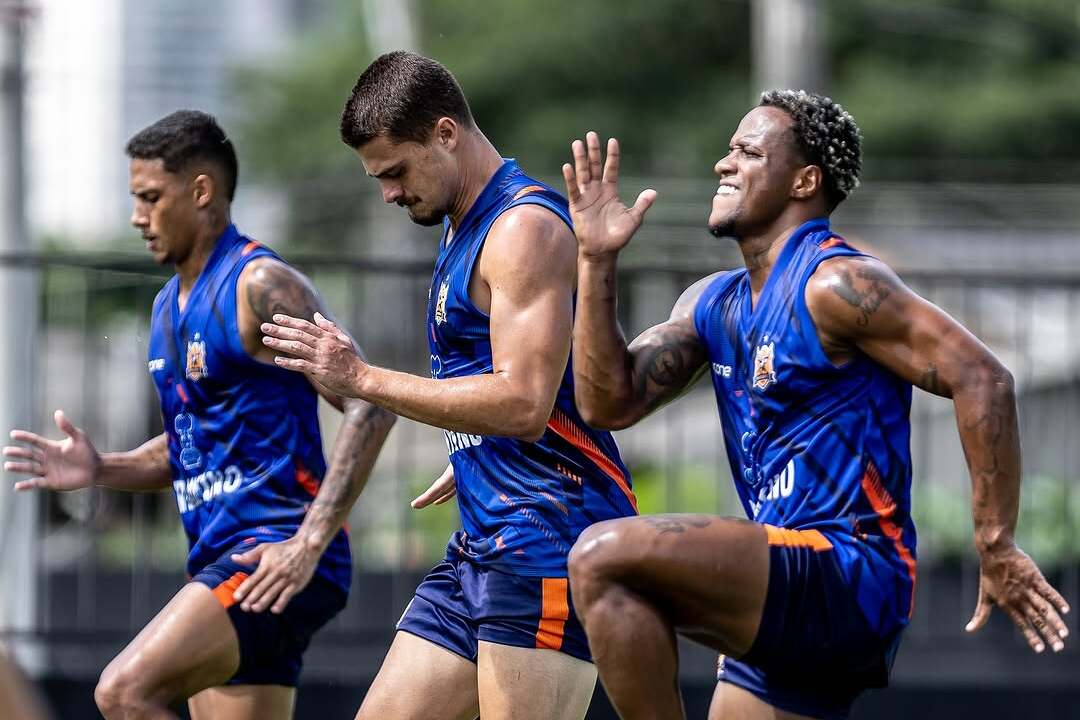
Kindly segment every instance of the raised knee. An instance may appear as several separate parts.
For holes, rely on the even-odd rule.
[[[570,580],[576,592],[586,591],[609,576],[620,559],[618,549],[622,542],[623,531],[618,520],[613,520],[595,524],[586,529],[578,538],[568,557],[568,569]]]
[[[114,718],[125,717],[143,707],[146,703],[133,674],[109,666],[103,672],[95,688],[94,699],[102,715],[108,720]]]

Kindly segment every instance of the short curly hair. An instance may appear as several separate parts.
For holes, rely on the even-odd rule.
[[[821,168],[823,175],[829,213],[858,186],[861,167],[861,133],[852,115],[828,97],[802,90],[774,90],[763,92],[758,106],[775,107],[784,111],[793,119],[792,129],[798,148],[807,162]]]

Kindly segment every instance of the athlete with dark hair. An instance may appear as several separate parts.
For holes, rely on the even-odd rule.
[[[981,559],[980,594],[969,632],[984,624],[994,603],[1008,613],[1036,652],[1064,647],[1066,603],[1013,541],[1019,500],[1020,452],[1013,379],[997,358],[955,320],[908,289],[884,263],[853,248],[831,230],[828,215],[858,184],[861,137],[852,117],[830,99],[799,91],[772,91],[743,118],[715,172],[720,179],[708,223],[713,235],[735,237],[747,268],[713,274],[692,285],[678,300],[667,322],[651,328],[627,345],[616,320],[616,261],[656,196],[646,189],[629,209],[618,200],[619,146],[610,139],[604,168],[597,134],[573,143],[574,164],[563,167],[578,244],[579,295],[574,331],[574,371],[578,405],[591,426],[626,428],[681,393],[706,371],[712,378],[734,483],[749,520],[701,515],[650,516],[601,522],[582,533],[569,559],[572,590],[603,684],[622,718],[682,718],[675,635],[678,631],[725,654],[710,718],[843,718],[863,688],[885,685],[902,631],[911,617],[916,571],[915,531],[910,516],[910,401],[912,384],[953,400],[972,480],[975,540]]]
[[[431,287],[426,327],[431,357],[431,379],[366,365],[332,323],[318,316],[316,324],[278,315],[265,327],[267,345],[281,352],[280,366],[307,373],[336,392],[365,399],[400,414],[444,429],[452,467],[415,505],[457,492],[463,529],[452,536],[444,559],[421,584],[400,621],[394,642],[356,717],[363,719],[470,720],[480,714],[487,720],[570,720],[584,717],[594,689],[596,673],[581,626],[573,612],[566,576],[567,553],[582,530],[595,521],[636,514],[628,475],[611,435],[586,427],[575,406],[569,359],[575,278],[576,246],[564,197],[526,175],[514,161],[503,159],[479,129],[453,76],[436,61],[400,51],[379,57],[360,77],[342,113],[341,136],[381,185],[384,199],[405,207],[415,223],[444,226]]]
[[[54,421],[67,438],[57,442],[18,429],[11,436],[25,445],[4,448],[6,470],[34,476],[16,484],[17,489],[73,490],[98,485],[132,492],[173,488],[190,547],[186,571],[191,579],[102,673],[94,698],[106,719],[171,718],[170,703],[187,699],[194,720],[270,720],[291,718],[303,653],[313,633],[345,606],[351,578],[351,554],[342,526],[371,469],[394,419],[392,415],[363,401],[338,396],[316,382],[274,366],[273,353],[261,344],[260,324],[279,312],[310,318],[327,311],[310,281],[265,247],[240,234],[229,218],[238,163],[231,143],[211,115],[181,110],[140,131],[127,145],[134,210],[131,218],[157,263],[174,265],[176,274],[159,293],[153,307],[148,367],[160,397],[166,432],[130,452],[99,454],[84,433],[57,410]],[[324,458],[317,414],[317,392],[345,413],[328,466]]]

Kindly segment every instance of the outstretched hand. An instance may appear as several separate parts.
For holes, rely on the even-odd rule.
[[[456,483],[452,464],[448,465],[442,474],[420,495],[411,502],[411,508],[420,509],[432,505],[439,505],[449,501],[456,495]]]
[[[54,412],[54,420],[58,429],[66,435],[66,439],[54,441],[25,430],[13,430],[10,434],[11,439],[24,445],[8,446],[3,449],[5,471],[31,475],[29,479],[18,481],[14,486],[16,490],[27,490],[35,488],[67,491],[85,488],[93,485],[100,471],[101,459],[98,453],[83,431],[72,424],[61,409]]]
[[[319,313],[314,313],[314,322],[281,314],[274,314],[272,323],[263,323],[260,328],[265,335],[262,343],[281,354],[274,358],[276,364],[281,367],[303,373],[310,377],[333,393],[343,397],[357,397],[356,382],[367,366],[359,355],[351,338],[334,323]]]
[[[586,143],[576,140],[572,143],[573,165],[566,163],[562,168],[575,232],[579,245],[579,252],[586,257],[602,256],[618,252],[624,247],[641,224],[645,213],[656,199],[657,193],[651,189],[642,190],[632,207],[625,206],[618,197],[618,177],[620,161],[619,143],[614,137],[608,140],[606,161],[601,172],[601,152],[598,134],[590,131],[586,136]]]
[[[1020,630],[1034,651],[1041,654],[1048,644],[1056,653],[1063,649],[1068,632],[1062,616],[1070,610],[1065,600],[1046,580],[1032,559],[1014,544],[1004,549],[984,552],[980,559],[980,581],[978,602],[973,617],[966,627],[967,632],[974,632],[984,626],[995,603],[1003,610]]]

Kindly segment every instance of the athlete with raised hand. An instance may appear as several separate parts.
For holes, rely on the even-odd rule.
[[[379,181],[385,201],[405,207],[414,223],[443,226],[425,321],[431,356],[430,379],[365,364],[335,325],[317,314],[315,324],[281,314],[264,327],[267,346],[280,352],[279,365],[311,375],[334,392],[365,399],[401,415],[445,429],[451,468],[413,506],[449,498],[456,488],[463,529],[451,537],[444,560],[422,581],[399,623],[394,642],[356,717],[363,719],[470,720],[479,714],[486,720],[572,720],[586,715],[597,675],[568,591],[566,564],[569,549],[585,527],[599,520],[636,514],[627,471],[610,434],[587,427],[575,407],[569,357],[574,296],[576,246],[564,198],[500,155],[477,126],[455,78],[439,62],[397,51],[377,58],[357,82],[342,114],[341,137],[358,154],[367,173]]]
[[[172,488],[190,546],[187,583],[103,672],[95,692],[96,703],[106,719],[175,718],[168,705],[187,699],[193,720],[270,720],[291,718],[302,655],[313,634],[346,605],[351,576],[351,554],[342,524],[366,480],[394,419],[391,414],[365,402],[336,395],[314,381],[274,366],[272,353],[261,342],[260,324],[279,311],[307,318],[327,311],[310,281],[267,248],[240,234],[229,218],[238,170],[234,147],[213,117],[201,112],[179,110],[137,133],[127,144],[134,209],[131,219],[158,264],[172,264],[177,271],[154,300],[148,366],[160,398],[166,431],[133,451],[101,454],[61,411],[55,413],[56,426],[68,437],[58,442],[18,429],[10,435],[22,445],[4,448],[5,470],[29,475],[16,489],[72,490],[96,485],[133,492]],[[317,392],[345,413],[328,465],[324,459],[317,415]]]
[[[711,275],[692,285],[676,303],[668,321],[645,331],[628,346],[616,320],[616,261],[657,195],[648,189],[628,208],[618,198],[619,146],[609,139],[604,169],[597,134],[572,144],[574,163],[563,168],[578,244],[578,299],[574,330],[574,369],[577,404],[590,425],[611,429],[628,427],[685,390],[704,372],[711,375],[734,483],[749,520],[701,515],[646,516],[598,523],[581,535],[569,559],[572,590],[604,686],[622,718],[681,718],[683,713],[678,686],[676,631],[724,654],[710,718],[843,718],[862,689],[885,684],[903,630],[912,614],[916,572],[915,530],[910,518],[910,401],[912,384],[953,400],[972,481],[975,540],[981,563],[979,600],[969,632],[983,625],[994,603],[1010,616],[1036,652],[1064,647],[1066,603],[1013,541],[1019,501],[1020,451],[1013,378],[996,357],[958,322],[907,288],[885,264],[856,250],[830,229],[829,215],[858,183],[861,137],[852,117],[830,99],[800,91],[771,91],[743,118],[715,170],[719,183],[708,222],[712,234],[737,240],[747,267]]]

